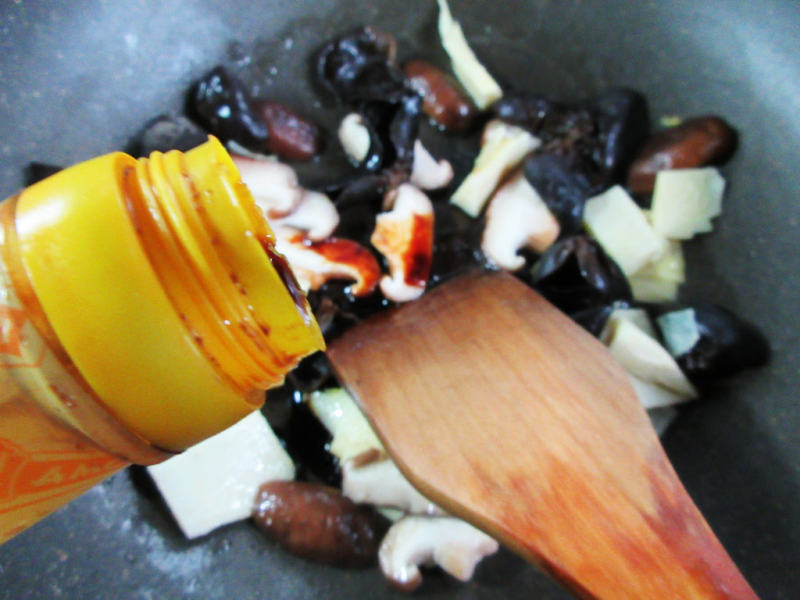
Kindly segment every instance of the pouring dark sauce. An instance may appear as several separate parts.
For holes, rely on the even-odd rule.
[[[287,290],[292,298],[295,305],[303,317],[305,322],[309,322],[311,316],[309,307],[305,295],[289,265],[285,257],[275,250],[273,242],[268,237],[259,237],[259,242],[267,255],[268,258],[278,274],[284,286]]]

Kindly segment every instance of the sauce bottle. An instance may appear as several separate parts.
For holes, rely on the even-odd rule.
[[[138,160],[119,152],[96,158],[55,174],[0,203],[0,544],[127,464],[155,464],[224,429],[261,406],[266,389],[279,383],[302,357],[325,347],[320,330],[284,258],[275,252],[273,234],[222,145],[214,138],[189,152],[154,153]]]

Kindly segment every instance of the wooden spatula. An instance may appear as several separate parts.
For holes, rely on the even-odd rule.
[[[681,485],[622,369],[601,344],[525,285],[506,274],[469,274],[428,292],[421,300],[367,320],[333,342],[327,353],[340,379],[355,398],[403,473],[421,492],[447,510],[481,528],[559,580],[581,598],[611,600],[636,599],[758,599]]]

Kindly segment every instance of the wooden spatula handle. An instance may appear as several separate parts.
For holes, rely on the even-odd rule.
[[[683,488],[626,376],[600,343],[531,290],[511,276],[479,274],[462,277],[429,292],[420,301],[362,323],[329,346],[329,356],[338,375],[362,407],[402,472],[421,492],[447,510],[477,525],[565,584],[580,597],[605,600],[757,600],[754,594]]]

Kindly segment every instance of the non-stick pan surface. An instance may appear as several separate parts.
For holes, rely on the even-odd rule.
[[[489,2],[453,0],[452,5],[476,51],[503,84],[580,99],[615,85],[633,86],[649,95],[653,117],[720,113],[738,128],[742,137],[738,154],[724,170],[730,187],[715,233],[687,244],[689,280],[684,297],[718,301],[762,325],[775,352],[770,367],[736,378],[728,387],[685,409],[664,442],[691,495],[762,598],[800,599],[800,407],[797,399],[799,346],[800,194],[800,55],[797,51],[800,5],[795,0],[615,2],[584,0]],[[447,66],[435,34],[434,0],[377,1],[289,0],[51,1],[5,0],[0,7],[0,198],[21,187],[23,167],[33,160],[65,165],[125,146],[143,122],[161,113],[180,111],[189,82],[219,62],[231,63],[252,51],[249,73],[263,76],[261,94],[285,101],[333,128],[337,113],[310,86],[308,57],[321,41],[355,24],[374,23],[398,35],[402,56],[425,55]],[[386,586],[377,570],[346,571],[318,566],[286,554],[244,522],[196,541],[186,542],[143,478],[127,470],[0,548],[0,598],[148,599],[187,598],[368,598],[401,597]],[[505,551],[482,564],[473,582],[462,586],[437,573],[428,574],[419,596],[447,598],[568,598],[567,594],[531,567]],[[321,181],[342,163],[333,143],[326,159],[301,170],[305,182]],[[439,143],[463,175],[476,140]]]

